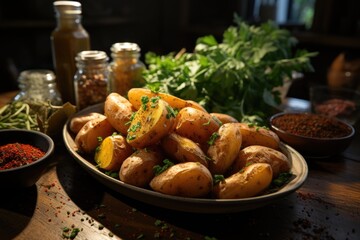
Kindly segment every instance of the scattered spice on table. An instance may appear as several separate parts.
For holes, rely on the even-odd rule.
[[[0,170],[10,169],[13,168],[18,167],[29,164],[37,160],[45,155],[45,152],[36,147],[33,146],[29,144],[25,144],[16,142],[17,143],[11,143],[4,145],[0,146]]]
[[[284,131],[292,134],[306,137],[325,138],[334,138],[345,137],[351,133],[351,128],[335,119],[320,115],[315,114],[301,113],[288,113],[277,117],[272,120],[272,124],[276,127]]]

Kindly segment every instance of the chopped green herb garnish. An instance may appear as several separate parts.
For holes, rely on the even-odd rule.
[[[213,177],[213,181],[214,185],[225,180],[225,177],[222,175],[215,174]]]
[[[168,112],[166,116],[167,119],[170,119],[171,117],[175,118],[177,114],[177,112],[175,112],[175,111],[172,107],[168,105],[167,107],[166,105],[167,112]]]
[[[155,165],[153,168],[155,175],[159,175],[160,174],[166,170],[170,167],[174,165],[175,164],[168,159],[164,159],[163,162],[164,165],[160,166],[161,165]]]
[[[220,136],[218,132],[214,132],[210,137],[209,141],[207,142],[209,145],[213,145],[216,139],[220,137]]]

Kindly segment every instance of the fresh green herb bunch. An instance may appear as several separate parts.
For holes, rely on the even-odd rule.
[[[274,23],[268,22],[258,26],[249,25],[235,15],[235,22],[238,26],[231,26],[223,33],[223,41],[218,43],[214,36],[205,36],[198,39],[193,53],[181,52],[176,55],[172,53],[160,57],[151,51],[144,56],[148,67],[143,74],[146,81],[146,87],[152,90],[168,93],[186,99],[197,101],[210,112],[219,112],[229,114],[241,121],[255,123],[262,126],[265,118],[269,116],[274,106],[281,103],[280,92],[274,89],[283,85],[286,78],[291,79],[292,72],[313,71],[310,61],[310,57],[315,56],[315,53],[310,53],[305,50],[298,50],[293,55],[292,48],[298,43],[288,30],[278,28]]]

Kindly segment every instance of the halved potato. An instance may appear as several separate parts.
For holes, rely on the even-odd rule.
[[[129,90],[128,94],[128,98],[129,100],[136,109],[140,108],[142,104],[141,101],[141,97],[143,96],[147,96],[150,98],[155,97],[159,97],[163,100],[167,102],[172,108],[180,110],[181,109],[185,107],[192,107],[206,112],[206,110],[199,104],[191,100],[185,100],[177,97],[170,94],[159,92],[152,92],[151,90],[143,88],[133,88]]]
[[[136,148],[142,148],[156,144],[165,136],[169,133],[172,128],[174,122],[175,116],[173,116],[171,107],[164,101],[158,98],[152,98],[148,99],[146,95],[143,99],[143,103],[139,110],[136,113],[134,117],[128,130],[127,138],[127,142],[132,146]]]

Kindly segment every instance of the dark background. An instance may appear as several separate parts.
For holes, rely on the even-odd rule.
[[[182,47],[191,52],[198,37],[211,34],[221,40],[223,31],[233,24],[233,16],[235,12],[247,21],[256,24],[272,18],[271,14],[265,14],[262,18],[254,15],[255,0],[150,0],[87,0],[82,2],[83,16],[83,25],[90,35],[92,49],[106,51],[110,56],[110,48],[113,43],[129,41],[138,43],[142,50],[142,59],[146,52],[151,51],[161,54],[179,51]],[[53,69],[51,52],[50,35],[56,24],[51,0],[15,0],[0,2],[0,65],[0,92],[17,89],[16,79],[20,71],[28,69]],[[283,22],[280,26],[289,29],[299,40],[297,47],[319,52],[318,56],[311,61],[316,70],[314,73],[307,73],[306,77],[311,81],[324,82],[327,69],[333,60],[339,53],[344,52],[353,57],[358,57],[360,48],[360,0],[315,0],[315,12],[312,26],[308,29],[301,23],[289,21]],[[289,0],[289,6],[296,0]]]

